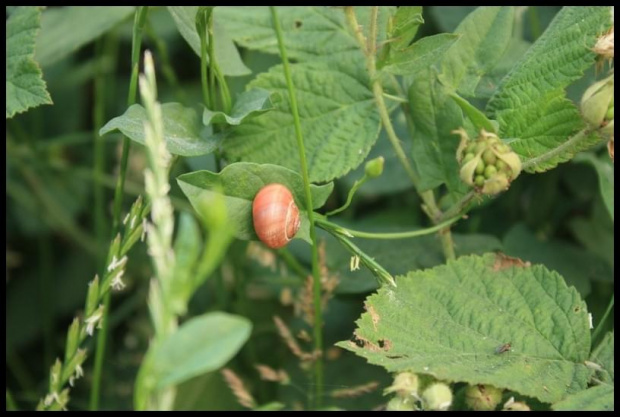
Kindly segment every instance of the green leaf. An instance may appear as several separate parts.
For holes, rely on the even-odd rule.
[[[302,178],[299,174],[281,166],[266,164],[262,165],[250,163],[237,163],[226,166],[220,173],[213,173],[209,171],[197,171],[179,176],[176,180],[194,208],[199,211],[201,199],[211,195],[223,193],[227,210],[229,221],[235,225],[235,237],[244,240],[258,240],[254,230],[252,216],[252,203],[257,192],[266,185],[272,183],[279,183],[285,185],[292,193],[299,209],[301,220],[300,228],[295,238],[300,238],[310,242],[309,235],[309,223],[307,215],[305,200],[305,193]],[[311,185],[314,209],[320,208],[330,195],[333,188],[333,182],[322,186]]]
[[[529,261],[533,263],[541,263],[550,269],[558,271],[565,279],[569,285],[574,285],[584,297],[589,294],[591,287],[589,280],[599,280],[606,276],[607,281],[613,275],[613,271],[603,259],[590,253],[585,252],[575,245],[555,239],[549,239],[543,240],[537,237],[522,223],[518,223],[509,230],[503,239],[505,254],[520,258],[524,261]]]
[[[360,58],[353,60],[344,59],[330,63],[312,62],[291,65],[291,73],[296,92],[310,178],[312,182],[328,181],[339,177],[361,164],[378,137],[380,129],[380,121],[373,95],[369,88],[370,82]],[[229,160],[277,164],[299,172],[300,164],[288,92],[281,64],[259,75],[247,88],[260,88],[279,93],[283,100],[277,105],[275,110],[233,128],[223,145],[226,156]]]
[[[215,12],[213,21],[214,27],[215,47],[214,45],[215,57],[218,65],[224,75],[233,76],[240,76],[252,73],[244,64],[241,59],[239,53],[221,19],[218,19]],[[198,6],[168,6],[168,10],[176,24],[180,34],[186,41],[197,55],[201,57],[200,46],[200,38],[196,30],[196,14],[199,8]],[[214,9],[218,11],[219,7]]]
[[[556,411],[614,411],[614,386],[603,385],[601,386],[596,386],[588,389],[568,396],[563,400],[553,405],[552,409]]]
[[[255,88],[242,93],[237,99],[229,115],[219,111],[212,111],[205,108],[203,114],[203,125],[223,123],[231,125],[238,125],[254,116],[261,114],[274,109],[273,102],[273,98],[274,94],[266,90]]]
[[[194,268],[201,254],[202,245],[202,241],[197,223],[192,215],[183,211],[179,217],[174,245],[175,261],[174,280],[172,284],[163,291],[167,294],[167,299],[175,314],[183,316],[186,312],[188,302],[195,288],[194,283]]]
[[[458,38],[458,35],[450,34],[440,34],[422,38],[406,49],[391,53],[389,58],[386,60],[382,69],[387,72],[398,75],[414,75],[439,59],[443,56],[444,52],[454,44]]]
[[[602,341],[593,351],[589,360],[601,366],[602,370],[597,372],[598,379],[605,384],[614,384],[614,331],[607,333]]]
[[[467,16],[459,25],[454,33],[461,36],[446,53],[441,65],[440,82],[466,96],[474,96],[477,86],[483,75],[489,72],[497,65],[511,41],[515,19],[515,7],[507,7],[487,6],[478,8]]]
[[[567,286],[560,275],[541,266],[525,267],[515,266],[513,261],[503,256],[488,254],[482,256],[466,256],[434,268],[397,277],[397,288],[382,287],[378,292],[366,299],[366,311],[357,322],[356,341],[344,341],[337,344],[392,372],[408,371],[431,375],[438,379],[476,384],[489,384],[548,402],[558,401],[565,396],[585,389],[590,373],[584,362],[589,355],[590,335],[586,305],[575,290]],[[499,354],[495,350],[506,343],[512,343],[511,351]]]
[[[347,25],[343,10],[338,8],[310,6],[311,7],[278,7],[278,13],[283,33],[284,44],[289,58],[301,61],[335,60],[361,58],[362,54],[359,45]],[[257,50],[273,54],[279,54],[278,46],[269,9],[263,6],[251,7],[236,7],[218,7],[214,10],[216,21],[220,21],[236,42],[245,48]],[[384,41],[388,18],[395,13],[395,7],[379,7],[377,43]],[[370,11],[370,7],[355,7],[357,19],[363,25],[363,29],[367,34]]]
[[[421,24],[423,24],[424,20],[422,16],[422,6],[400,6],[397,10],[393,18],[391,30],[388,33],[390,51],[399,51],[407,48],[415,36]]]
[[[43,14],[41,20],[41,30],[37,39],[37,45],[36,58],[44,67],[52,64],[76,51],[81,47],[93,41],[114,27],[134,12],[135,7],[131,6],[69,6],[71,7],[53,8],[47,9]]]
[[[417,74],[409,88],[409,99],[411,115],[416,128],[413,134],[413,146],[412,155],[420,177],[420,190],[426,190],[431,189],[445,183],[451,193],[463,194],[467,191],[467,187],[461,180],[459,176],[459,168],[456,158],[456,152],[459,142],[459,137],[450,132],[464,125],[461,109],[450,97],[446,88],[438,82],[434,70],[428,68]]]
[[[593,153],[582,153],[573,158],[576,163],[582,162],[587,163],[593,166],[598,174],[600,191],[607,210],[611,216],[612,222],[614,219],[614,165],[606,154],[598,158]]]
[[[192,318],[181,325],[179,329],[163,341],[154,352],[153,360],[152,377],[157,381],[155,386],[159,389],[184,382],[193,377],[216,370],[226,364],[241,348],[250,336],[252,325],[250,321],[243,317],[221,312],[213,312]]]
[[[161,105],[164,129],[164,136],[168,151],[174,154],[184,156],[197,156],[213,152],[223,138],[223,134],[213,134],[211,126],[203,126],[200,122],[197,114],[193,109],[185,107],[178,103],[166,103]],[[144,144],[144,123],[147,119],[145,110],[140,104],[134,104],[128,108],[124,114],[112,119],[100,129],[99,135],[104,135],[117,129],[126,136],[140,144]]]
[[[495,124],[490,120],[479,110],[467,101],[455,93],[451,93],[450,96],[459,106],[463,112],[467,115],[477,131],[484,129],[488,132],[496,133],[497,129],[496,122]]]
[[[14,11],[8,19],[6,25],[6,119],[10,118],[31,108],[44,104],[53,104],[50,96],[46,89],[46,85],[42,78],[41,70],[33,58],[35,50],[35,38],[40,25],[41,7],[20,7]]]
[[[565,7],[556,16],[545,32],[528,51],[508,75],[504,78],[487,105],[487,113],[500,123],[500,138],[517,138],[509,145],[521,157],[527,172],[540,172],[554,168],[558,164],[572,158],[576,153],[589,147],[599,140],[596,134],[576,136],[577,132],[585,127],[578,110],[572,102],[565,98],[565,88],[584,75],[585,70],[594,65],[596,54],[591,50],[598,36],[611,26],[609,7]]]

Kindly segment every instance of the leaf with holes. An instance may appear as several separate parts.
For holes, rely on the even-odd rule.
[[[397,288],[383,287],[375,294],[366,299],[366,311],[357,322],[356,341],[339,342],[338,346],[345,348],[392,372],[410,371],[430,375],[443,380],[476,384],[489,384],[548,402],[556,402],[567,395],[585,390],[591,372],[584,364],[590,352],[590,336],[588,314],[585,303],[574,288],[568,287],[560,275],[538,265],[529,267],[518,259],[503,255],[487,254],[482,256],[465,256],[441,266],[396,277]],[[509,351],[498,353],[497,348],[507,343],[512,344]]]
[[[577,134],[586,127],[576,106],[566,98],[565,88],[584,75],[585,70],[594,64],[597,55],[592,51],[598,37],[611,26],[609,7],[592,6],[588,7],[564,7],[556,16],[545,32],[532,46],[513,69],[502,81],[488,103],[487,112],[500,123],[500,138],[515,138],[510,145],[521,158],[526,172],[542,172],[553,168],[558,164],[570,160],[574,155],[598,142],[598,134]]]

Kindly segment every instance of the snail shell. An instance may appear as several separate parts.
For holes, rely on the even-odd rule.
[[[298,207],[296,206],[293,195],[288,188],[281,184],[273,183],[262,188],[255,197],[253,203],[253,215],[254,229],[260,240],[269,247],[274,249],[283,247],[294,237],[298,230],[300,225],[300,219]]]

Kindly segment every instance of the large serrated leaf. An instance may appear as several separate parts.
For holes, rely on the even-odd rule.
[[[131,6],[69,6],[71,7],[53,8],[47,9],[43,14],[41,20],[41,31],[37,39],[37,45],[36,58],[44,67],[52,64],[76,51],[81,47],[91,42],[118,24],[134,12],[135,7]]]
[[[596,55],[591,49],[600,35],[611,26],[609,7],[587,7],[565,7],[556,16],[545,32],[527,52],[520,61],[502,81],[488,103],[487,110],[500,124],[500,136],[506,138],[516,138],[511,144],[513,150],[519,154],[529,172],[539,172],[554,168],[559,163],[567,161],[578,152],[587,148],[598,141],[598,135],[574,136],[585,125],[575,105],[565,98],[565,88],[583,75],[585,70],[594,64]]]
[[[301,221],[300,228],[295,238],[300,238],[310,242],[309,235],[309,224],[305,202],[305,193],[302,179],[300,175],[283,167],[269,164],[237,163],[226,166],[219,174],[208,171],[197,171],[179,176],[178,181],[181,188],[197,211],[201,200],[213,193],[223,193],[229,221],[235,224],[235,237],[244,240],[258,240],[254,230],[252,216],[252,202],[257,192],[266,185],[272,183],[279,183],[287,186],[293,195],[299,210]],[[322,186],[311,185],[311,191],[313,199],[313,205],[315,209],[321,207],[330,195],[333,188],[333,182]]]
[[[173,154],[184,156],[198,156],[213,152],[223,138],[223,134],[213,134],[211,126],[205,126],[200,123],[198,115],[193,109],[185,107],[178,103],[166,103],[161,106],[164,130],[164,137],[168,151]],[[144,145],[144,124],[147,119],[145,108],[138,104],[134,104],[128,108],[124,114],[110,120],[100,129],[99,134],[104,135],[117,129],[131,139]]]
[[[184,323],[178,330],[163,341],[154,352],[151,377],[157,380],[156,387],[161,388],[183,382],[191,378],[220,368],[237,353],[249,337],[252,326],[250,321],[243,317],[220,312],[215,312],[192,318]]]
[[[553,410],[558,411],[614,411],[614,386],[603,385],[601,386],[596,386],[588,389],[568,396],[568,397],[552,406]]]
[[[414,75],[442,57],[442,54],[452,46],[458,38],[458,35],[450,34],[438,34],[432,36],[424,37],[406,49],[396,52],[392,52],[381,69],[392,74],[401,75]]]
[[[242,76],[252,73],[242,61],[238,51],[231,38],[224,27],[218,19],[214,19],[214,35],[215,39],[214,50],[216,60],[223,74],[230,76]],[[201,56],[200,43],[200,38],[196,29],[196,16],[199,6],[168,6],[168,9],[180,33],[193,50],[199,57]]]
[[[358,44],[345,21],[344,11],[338,8],[310,6],[310,7],[296,6],[292,7],[278,7],[278,14],[281,24],[284,42],[289,58],[301,61],[332,60],[349,59],[353,57],[361,57],[361,52]],[[215,20],[221,22],[236,42],[244,47],[278,55],[278,45],[273,26],[271,15],[268,7],[258,6],[256,7],[218,7],[214,9]],[[379,8],[377,41],[382,42],[385,38],[385,30],[388,18],[395,12],[395,7],[385,6]],[[368,31],[368,26],[370,7],[355,7],[358,20],[362,26],[363,30]]]
[[[498,63],[509,45],[513,32],[515,17],[515,7],[480,7],[471,13],[459,24],[454,33],[461,36],[446,53],[441,65],[441,73],[438,78],[447,86],[451,87],[466,96],[474,96],[477,86],[483,75],[491,71]]]
[[[597,372],[598,379],[603,383],[613,385],[615,380],[614,373],[614,356],[615,352],[614,347],[614,333],[613,331],[606,334],[604,338],[598,346],[593,351],[589,360],[599,365],[602,369]]]
[[[360,57],[352,60],[344,59],[330,63],[314,62],[295,64],[291,66],[292,78],[296,92],[310,178],[313,182],[328,181],[341,176],[361,164],[378,137],[380,122],[373,95],[369,88],[368,76]],[[279,93],[283,99],[277,106],[275,110],[233,128],[223,145],[225,154],[230,160],[277,164],[299,172],[300,165],[294,126],[287,87],[281,65],[259,75],[247,88],[260,88]]]
[[[488,254],[483,256],[466,256],[438,267],[397,277],[397,288],[384,287],[366,300],[366,311],[357,322],[356,337],[358,342],[346,341],[337,344],[392,372],[409,371],[432,375],[439,379],[477,384],[489,384],[537,398],[544,402],[554,402],[586,388],[590,372],[583,362],[588,358],[590,343],[589,321],[585,303],[574,288],[567,287],[561,276],[541,266],[524,267],[519,262],[501,255]],[[511,342],[512,350],[497,354],[497,348]]]
[[[452,131],[464,125],[462,111],[449,95],[449,91],[439,82],[432,67],[425,70],[417,74],[409,88],[408,94],[412,119],[416,127],[413,137],[413,144],[412,155],[417,169],[420,175],[420,186],[422,190],[431,189],[445,183],[450,192],[458,194],[466,193],[467,187],[460,179],[456,155],[459,139]]]
[[[15,10],[6,22],[6,119],[13,117],[16,113],[20,113],[43,104],[53,104],[50,96],[46,89],[46,85],[42,78],[41,70],[33,58],[35,50],[35,38],[40,26],[41,7],[24,7]]]

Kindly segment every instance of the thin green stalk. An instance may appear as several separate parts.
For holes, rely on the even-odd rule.
[[[542,33],[542,29],[538,13],[537,7],[533,6],[529,6],[528,14],[531,28],[533,41],[539,38]]]
[[[212,101],[213,106],[212,110],[216,109],[217,105],[216,100],[215,71],[215,64],[216,60],[215,56],[214,47],[215,43],[213,27],[213,13],[210,13],[208,17],[207,23],[208,43],[208,52],[210,68],[209,69],[209,90]]]
[[[361,179],[355,181],[353,185],[349,191],[346,202],[340,207],[332,211],[327,213],[326,216],[331,216],[341,212],[347,209],[351,203],[354,195],[357,190],[365,183],[368,177],[365,173]]]
[[[220,88],[220,92],[222,99],[223,110],[226,114],[230,114],[232,107],[232,101],[228,85],[226,80],[219,67],[219,64],[214,59],[213,66]]]
[[[472,199],[476,196],[476,192],[473,190],[471,190],[461,198],[458,202],[454,204],[445,212],[441,215],[440,220],[442,221],[449,218],[459,215],[464,214],[464,212],[470,204]]]
[[[201,63],[201,86],[203,98],[204,105],[209,109],[214,110],[214,97],[212,97],[209,90],[208,75],[207,73],[208,69],[207,57],[208,55],[208,46],[209,40],[207,39],[208,35],[208,31],[206,25],[199,24],[198,26],[200,41]],[[205,14],[208,12],[206,10],[200,11]]]
[[[94,94],[93,119],[94,137],[94,155],[93,178],[96,180],[93,182],[94,192],[94,230],[97,243],[99,256],[97,260],[97,269],[100,270],[104,261],[102,252],[105,244],[105,231],[106,227],[104,193],[104,187],[96,179],[102,175],[104,169],[105,155],[104,139],[98,133],[105,121],[105,76],[103,63],[104,61],[104,37],[98,40],[96,44],[96,55],[95,60],[99,63],[94,82],[95,91]]]
[[[434,195],[432,190],[420,191],[420,181],[417,174],[411,165],[402,147],[399,139],[394,130],[384,99],[384,93],[380,78],[377,75],[375,53],[375,47],[377,27],[378,6],[373,6],[371,13],[371,18],[369,31],[371,38],[367,43],[360,28],[352,6],[345,7],[345,15],[366,58],[367,69],[372,83],[372,88],[378,111],[389,140],[393,147],[399,161],[407,173],[417,191],[424,203],[423,208],[434,223],[438,222],[442,214],[436,204]],[[454,245],[452,240],[452,236],[449,227],[439,231],[439,234],[446,259],[455,259]]]
[[[611,312],[614,306],[614,295],[613,293],[606,310],[601,319],[597,325],[592,335],[591,339],[593,343],[597,340],[603,328],[603,326]]]
[[[140,54],[142,39],[143,29],[147,20],[148,12],[148,6],[138,6],[135,13],[132,38],[132,53],[131,60],[132,70],[127,100],[127,107],[133,105],[136,101]],[[101,378],[105,353],[105,346],[107,335],[107,325],[110,300],[110,296],[107,292],[104,299],[104,308],[102,320],[102,328],[98,336],[92,386],[90,398],[90,410],[97,410],[99,406]],[[120,216],[124,192],[123,192],[126,175],[130,145],[130,140],[125,136],[123,142],[122,153],[120,165],[120,173],[114,195],[113,226],[112,225],[113,236],[117,234],[120,226]]]
[[[40,296],[42,313],[41,317],[42,321],[41,323],[44,330],[44,369],[47,369],[52,363],[54,355],[53,339],[54,337],[54,309],[53,304],[54,298],[48,296],[51,292],[51,271],[53,271],[51,237],[47,234],[39,236],[40,268],[40,272],[39,276],[40,282]]]
[[[274,27],[276,34],[289,94],[291,105],[291,111],[293,116],[298,150],[300,159],[302,176],[303,177],[307,211],[310,224],[310,239],[312,243],[312,269],[313,277],[314,323],[313,335],[315,350],[319,352],[323,352],[323,344],[321,302],[321,288],[318,253],[318,243],[316,237],[315,221],[312,200],[308,170],[295,90],[292,79],[286,51],[283,40],[281,27],[275,7],[270,7]],[[323,362],[322,357],[318,357],[314,364],[315,378],[315,407],[320,408],[323,394]]]
[[[526,171],[530,168],[534,168],[538,165],[542,164],[552,159],[557,157],[568,150],[575,147],[575,145],[582,141],[587,139],[591,132],[589,128],[586,128],[581,130],[557,147],[554,148],[547,152],[524,161],[521,168]]]
[[[381,240],[400,239],[419,237],[437,232],[461,219],[460,217],[456,217],[431,227],[413,231],[389,233],[375,233],[352,230],[341,226],[321,218],[316,218],[316,224],[320,227],[326,230],[333,230],[346,236]]]
[[[277,250],[277,253],[290,269],[291,269],[302,279],[306,279],[309,273],[290,252],[286,247]]]
[[[6,407],[7,411],[17,411],[19,410],[8,388],[6,390],[6,397],[5,395],[6,403]]]

